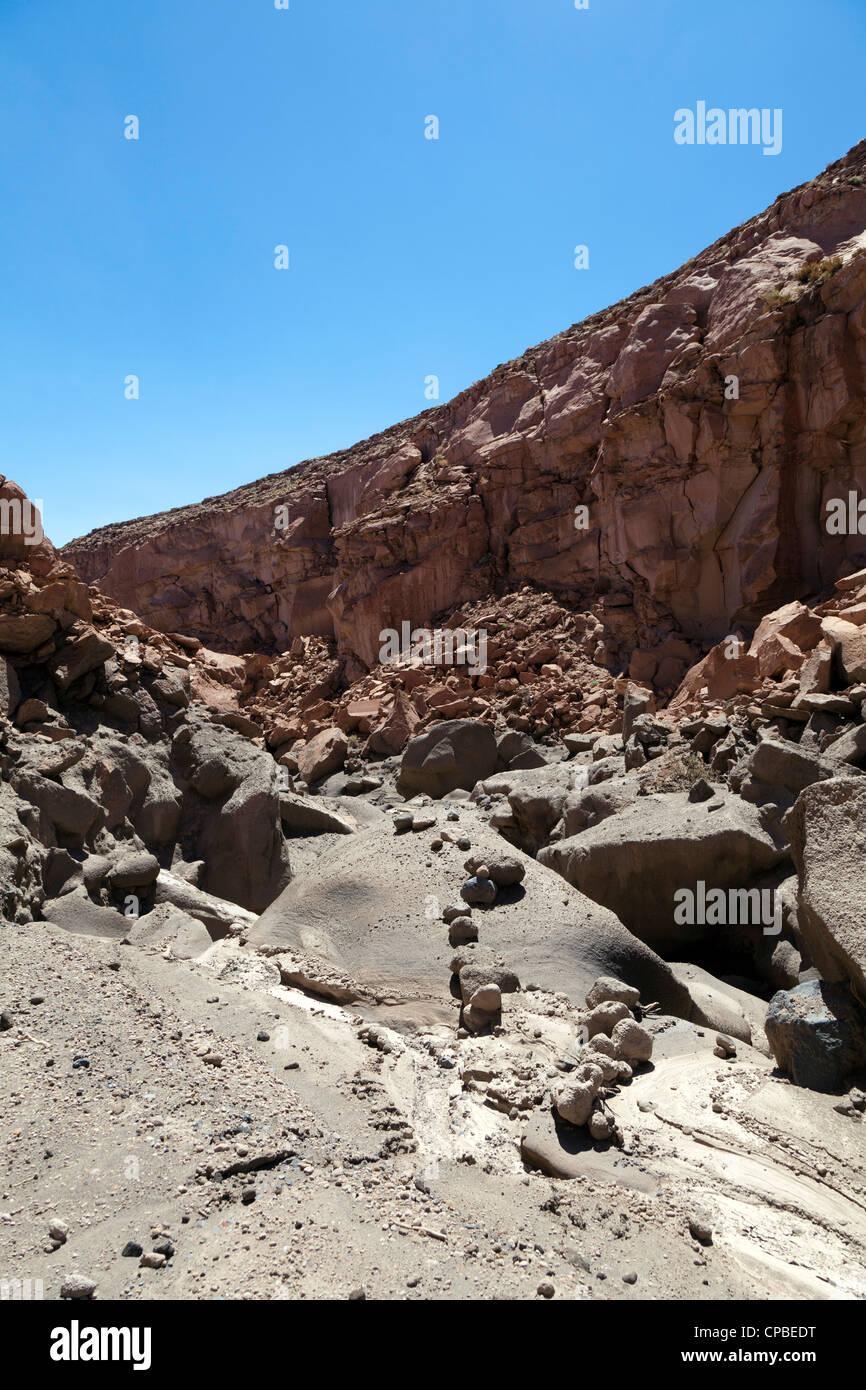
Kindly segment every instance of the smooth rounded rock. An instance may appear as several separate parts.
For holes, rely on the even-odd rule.
[[[628,1062],[649,1060],[653,1050],[653,1038],[647,1029],[632,1019],[622,1019],[614,1028],[611,1038],[619,1058]]]

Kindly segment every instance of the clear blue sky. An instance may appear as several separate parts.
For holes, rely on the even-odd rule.
[[[665,273],[840,155],[862,138],[866,5],[859,0],[722,0],[715,5],[666,0],[592,0],[583,12],[570,0],[291,0],[288,12],[265,0],[0,0],[0,256],[3,268],[0,319],[5,362],[0,389],[0,469],[45,502],[45,530],[58,544],[97,525],[190,502],[352,443],[425,408],[424,378],[438,374],[443,401],[526,348]],[[711,105],[783,108],[784,144],[777,158],[752,147],[678,147],[673,140],[673,112],[702,100]],[[590,246],[590,270],[573,269],[573,247]],[[291,248],[288,272],[273,267],[277,244]],[[123,398],[128,374],[140,376],[140,400]],[[140,140],[124,139],[124,117],[140,119]],[[427,115],[440,118],[439,141],[423,138]]]

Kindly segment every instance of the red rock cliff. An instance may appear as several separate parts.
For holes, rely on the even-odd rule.
[[[187,632],[222,650],[283,649],[296,634],[333,634],[368,664],[376,658],[379,630],[407,621],[422,626],[458,604],[531,581],[575,604],[603,603],[611,655],[654,644],[677,628],[691,638],[716,639],[737,620],[750,623],[779,601],[820,590],[866,549],[858,536],[828,536],[823,517],[826,499],[866,489],[866,148],[864,141],[815,180],[787,194],[677,271],[496,370],[451,401],[343,452],[308,462],[202,503],[94,531],[63,550],[85,578],[162,630]],[[588,529],[575,528],[575,506],[588,507]]]

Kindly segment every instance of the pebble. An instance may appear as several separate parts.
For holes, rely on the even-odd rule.
[[[94,1281],[78,1273],[72,1273],[65,1278],[61,1286],[60,1295],[61,1299],[81,1300],[92,1299],[95,1293],[97,1285]]]
[[[128,1241],[124,1246],[121,1252],[121,1257],[130,1258],[139,1258],[143,1253],[143,1249],[141,1245],[133,1241]]]
[[[165,1255],[154,1251],[142,1253],[139,1262],[140,1267],[158,1269],[163,1268],[167,1262]]]
[[[688,1218],[689,1231],[693,1238],[703,1244],[711,1244],[713,1235],[711,1226],[706,1218],[698,1214],[694,1214]]]
[[[547,1281],[542,1281],[537,1287],[537,1294],[542,1297],[549,1300],[553,1298],[555,1294],[555,1288],[553,1284]]]

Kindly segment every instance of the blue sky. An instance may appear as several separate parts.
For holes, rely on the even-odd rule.
[[[437,375],[443,401],[526,348],[665,273],[840,155],[861,138],[866,7],[861,0],[741,0],[694,6],[678,0],[593,0],[580,12],[571,0],[291,0],[288,12],[268,0],[0,0],[0,255],[4,269],[0,313],[5,366],[0,385],[0,469],[45,502],[45,531],[59,544],[98,525],[191,502],[352,443],[425,408],[425,379]],[[754,147],[680,147],[673,141],[674,111],[698,103],[783,109],[783,149],[775,158]],[[576,244],[590,247],[589,270],[573,268]],[[274,269],[274,247],[290,249],[290,270]],[[124,139],[126,116],[140,118],[140,140]],[[428,115],[439,117],[439,140],[424,139]],[[141,398],[125,400],[124,381],[135,374]]]

